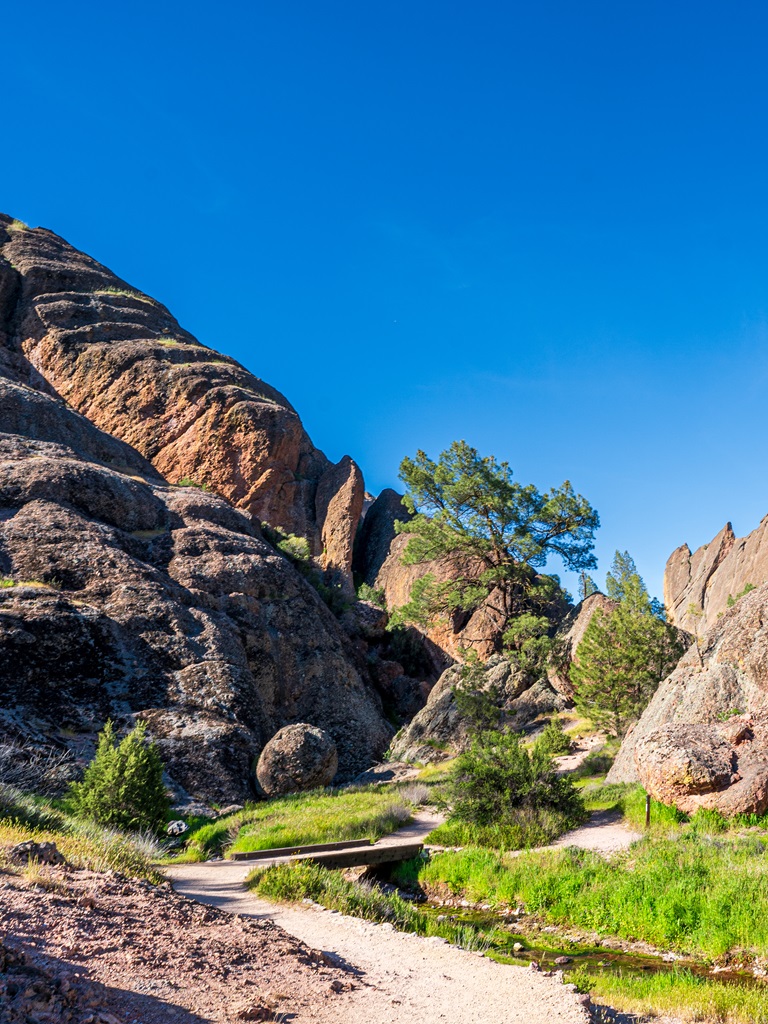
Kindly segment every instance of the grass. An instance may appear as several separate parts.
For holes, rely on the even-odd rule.
[[[592,852],[574,849],[509,857],[488,850],[474,849],[438,854],[419,871],[419,883],[428,890],[441,890],[496,907],[523,904],[528,912],[556,925],[574,926],[631,941],[642,940],[662,949],[673,949],[710,960],[741,949],[761,955],[768,954],[768,857],[764,843],[756,836],[715,839],[692,830],[676,838],[643,840],[609,861]]]
[[[4,589],[11,588],[15,586],[15,582],[12,578],[6,577],[0,577],[0,589]]]
[[[150,833],[138,834],[101,826],[73,815],[67,798],[45,798],[22,792],[14,787],[0,783],[0,865],[7,869],[10,865],[7,856],[8,850],[19,843],[31,840],[38,842],[54,842],[67,861],[76,867],[101,872],[112,871],[158,883],[163,880],[152,865],[164,852],[163,843]]]
[[[396,893],[387,893],[366,883],[346,881],[339,872],[332,871],[307,861],[299,863],[254,871],[247,878],[246,885],[265,898],[288,902],[310,899],[330,909],[337,910],[347,915],[375,922],[388,922],[399,930],[411,932],[424,936],[438,936],[462,948],[485,952],[491,943],[492,935],[469,924],[440,921],[422,912]]]
[[[153,299],[137,291],[126,289],[122,289],[114,287],[105,287],[94,290],[93,294],[98,295],[107,295],[131,298],[153,305],[158,305]]]
[[[554,809],[546,808],[531,809],[523,807],[515,810],[513,821],[483,825],[451,819],[434,829],[427,838],[427,843],[444,846],[470,846],[487,847],[498,850],[517,850],[546,845],[580,823],[569,816]]]
[[[768,992],[762,987],[746,985],[728,984],[699,976],[683,968],[639,976],[584,973],[581,977],[569,976],[568,980],[576,982],[582,988],[590,990],[594,999],[604,1001],[614,1009],[638,1014],[667,1015],[687,1021],[715,1021],[730,1024],[768,1024]],[[595,1018],[598,1022],[603,1019],[597,1011]]]
[[[29,230],[29,226],[24,222],[17,219],[13,219],[7,226],[8,230],[15,231],[24,231]]]
[[[201,827],[190,836],[181,860],[199,861],[223,852],[247,852],[320,843],[367,838],[374,841],[394,831],[411,819],[412,808],[400,791],[383,787],[355,789],[351,787],[340,791],[320,791],[289,796],[254,805]]]
[[[0,823],[0,863],[6,871],[10,866],[7,855],[10,848],[20,843],[32,840],[36,842],[54,842],[67,861],[75,867],[99,872],[114,871],[126,875],[147,880],[157,884],[164,879],[152,866],[152,861],[159,852],[159,847],[146,837],[132,836],[113,829],[107,829],[88,823],[68,819],[58,827],[37,827],[10,819],[2,819]]]
[[[177,482],[176,486],[188,488],[197,488],[207,493],[210,489],[208,484],[199,482],[190,477],[184,477]]]

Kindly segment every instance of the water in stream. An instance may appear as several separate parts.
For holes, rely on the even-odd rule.
[[[469,908],[446,907],[423,902],[418,908],[431,916],[444,915],[457,924],[471,925],[486,934],[489,940],[488,955],[500,962],[526,966],[533,960],[538,962],[543,970],[562,970],[567,978],[568,973],[579,969],[590,975],[603,974],[616,974],[638,976],[684,969],[715,984],[768,988],[768,983],[747,970],[723,970],[713,973],[708,965],[677,957],[665,959],[661,956],[635,953],[583,945],[568,941],[559,946],[556,933],[550,937],[526,935],[515,930],[515,921],[495,913]],[[558,963],[557,958],[568,958],[567,963]],[[524,948],[515,952],[514,946],[519,943]]]

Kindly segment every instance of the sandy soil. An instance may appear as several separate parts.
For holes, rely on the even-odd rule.
[[[562,836],[547,848],[554,849],[572,846],[595,851],[607,855],[627,848],[634,842],[643,836],[623,824],[620,812],[612,811],[595,811],[584,825]]]

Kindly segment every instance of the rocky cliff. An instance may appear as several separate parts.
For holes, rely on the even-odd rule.
[[[746,589],[757,587],[768,581],[768,516],[756,529],[743,538],[736,538],[731,524],[727,523],[711,542],[702,546],[692,554],[687,543],[676,549],[668,559],[664,579],[664,598],[669,621],[692,634],[707,632]]]
[[[186,479],[209,487],[236,506],[286,532],[306,537],[329,576],[351,593],[352,548],[363,505],[364,489],[361,471],[347,456],[334,466],[310,441],[295,410],[284,396],[231,359],[208,348],[181,327],[166,308],[48,230],[26,228],[0,214],[0,327],[5,333],[5,364],[15,364],[24,382],[57,395],[107,433],[128,443],[173,484]]]
[[[613,782],[641,781],[656,797],[689,812],[699,806],[711,807],[730,814],[768,809],[768,584],[763,584],[726,609],[708,632],[687,651],[672,674],[664,680],[635,728],[627,736],[606,781]]]
[[[306,721],[326,729],[338,747],[340,779],[352,777],[382,755],[392,734],[359,652],[313,588],[261,535],[259,519],[309,537],[316,550],[326,548],[326,568],[347,578],[363,494],[359,471],[348,458],[334,467],[310,443],[295,412],[279,394],[232,361],[205,348],[180,328],[167,311],[46,230],[28,231],[2,217],[0,234],[0,733],[28,744],[55,742],[86,750],[108,715],[126,728],[140,714],[158,739],[173,780],[191,794],[223,804],[249,796],[254,759],[271,736],[287,722]],[[185,478],[211,487],[170,486]]]

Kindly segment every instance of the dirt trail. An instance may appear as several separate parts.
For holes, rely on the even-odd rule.
[[[293,1024],[395,1024],[490,1024],[586,1024],[590,1017],[580,997],[556,977],[549,977],[526,968],[504,966],[436,939],[396,932],[390,924],[378,925],[313,906],[286,906],[267,903],[245,890],[243,883],[254,863],[221,861],[212,863],[179,865],[165,869],[177,892],[199,901],[237,914],[270,920],[312,947],[323,951],[331,962],[351,969],[354,987],[309,1009],[296,1007]],[[380,842],[389,844],[423,838],[436,823],[435,815],[421,812],[408,827]]]

